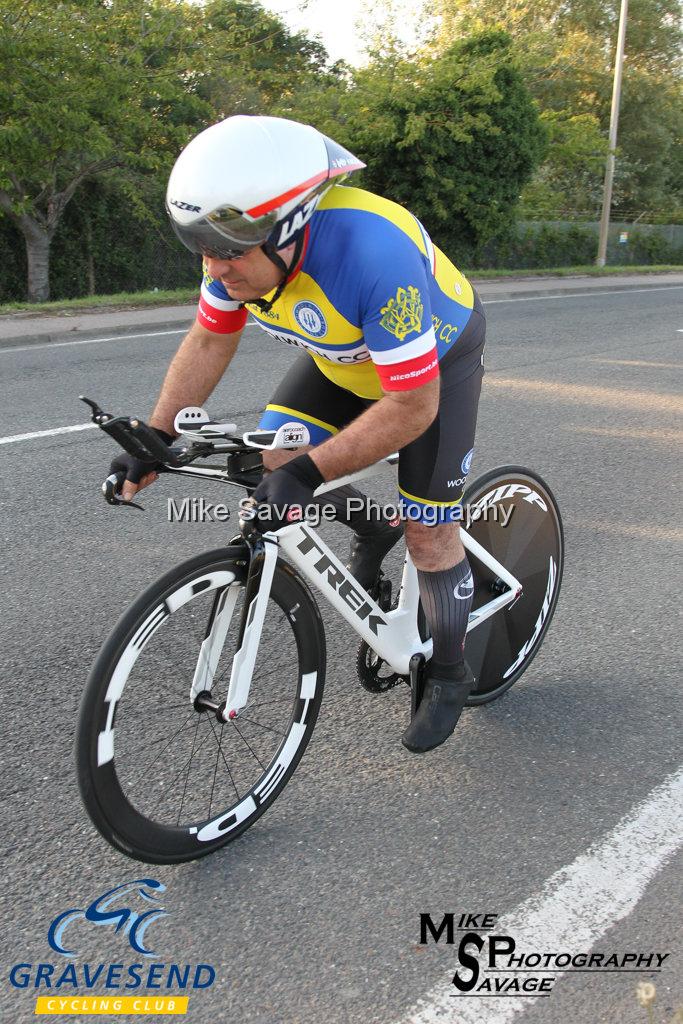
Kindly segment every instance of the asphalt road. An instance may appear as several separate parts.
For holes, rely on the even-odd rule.
[[[328,644],[328,684],[319,723],[301,768],[274,807],[241,839],[208,859],[181,867],[136,865],[105,845],[84,814],[76,789],[72,751],[76,710],[90,663],[118,615],[146,584],[186,557],[223,543],[232,526],[167,523],[166,498],[190,493],[217,501],[216,486],[162,479],[145,497],[146,514],[109,510],[97,492],[112,453],[111,442],[94,430],[0,443],[4,610],[0,622],[0,661],[2,665],[3,925],[1,932],[0,1018],[18,1022],[33,1020],[36,988],[12,989],[7,974],[15,963],[67,962],[48,947],[46,933],[51,919],[128,879],[151,877],[166,883],[167,917],[153,926],[159,962],[208,963],[217,969],[214,986],[191,994],[187,1018],[195,1024],[229,1021],[298,1024],[403,1024],[425,999],[424,1020],[501,1022],[516,1013],[530,1024],[645,1022],[634,992],[639,980],[656,983],[655,1021],[669,1021],[683,1002],[680,938],[681,854],[657,860],[659,837],[639,823],[638,813],[679,768],[681,728],[679,618],[681,547],[679,462],[682,288],[488,303],[487,365],[473,476],[501,463],[529,464],[548,480],[563,512],[567,548],[564,583],[557,612],[542,651],[514,689],[490,707],[468,710],[450,743],[424,758],[413,757],[399,743],[409,710],[404,688],[373,698],[354,680],[355,647],[332,612],[324,609]],[[420,913],[494,913],[506,920],[546,895],[565,870],[601,843],[612,851],[609,863],[626,895],[591,899],[591,871],[580,877],[587,904],[561,952],[670,952],[660,973],[560,974],[550,999],[471,999],[457,1005],[449,996],[458,947],[420,945]],[[147,414],[180,334],[0,352],[5,395],[0,411],[0,440],[86,421],[76,397],[82,391],[112,411]],[[231,370],[208,406],[248,429],[293,357],[291,351],[250,328]],[[78,963],[129,962],[135,955],[112,929],[82,929]],[[656,865],[640,887],[627,840],[618,840],[620,822],[635,815],[639,857]],[[377,478],[372,493],[391,500],[392,482]],[[550,907],[538,941],[557,918]]]

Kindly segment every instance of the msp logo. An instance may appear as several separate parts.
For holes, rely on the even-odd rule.
[[[464,457],[461,464],[461,469],[466,476],[470,470],[474,452],[474,448],[471,448],[468,452]]]
[[[402,342],[410,332],[420,331],[422,326],[423,306],[418,287],[409,286],[405,288],[399,287],[394,298],[390,298],[381,309],[382,316],[380,320],[380,325]]]
[[[48,942],[52,949],[63,956],[72,957],[77,956],[77,951],[65,947],[65,933],[67,928],[80,919],[94,926],[110,926],[127,937],[131,948],[136,952],[148,957],[154,956],[154,952],[145,946],[145,933],[152,922],[168,914],[162,907],[158,906],[158,895],[167,889],[162,883],[152,879],[139,879],[132,882],[124,883],[108,891],[93,901],[87,908],[67,910],[53,920],[48,931]],[[141,913],[124,904],[131,902],[129,896],[139,896],[142,903],[153,904],[154,908]]]
[[[320,338],[327,334],[328,327],[324,316],[319,307],[310,301],[299,302],[295,307],[294,315],[297,322],[311,337]]]

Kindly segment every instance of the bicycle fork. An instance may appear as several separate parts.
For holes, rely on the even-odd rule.
[[[224,702],[216,703],[211,694],[214,676],[237,599],[237,588],[228,586],[221,597],[221,603],[214,610],[202,648],[190,695],[199,710],[213,711],[222,722],[234,719],[247,703],[262,630],[266,614],[278,552],[277,539],[259,536],[250,539],[251,556],[235,654],[233,660],[227,697]]]

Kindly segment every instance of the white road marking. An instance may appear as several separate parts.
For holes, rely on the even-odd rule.
[[[588,952],[608,929],[631,913],[642,897],[647,885],[683,842],[683,769],[671,776],[599,843],[548,879],[541,893],[529,899],[496,922],[496,934],[513,936],[517,944],[516,952]],[[532,997],[462,998],[445,981],[420,1002],[405,1020],[407,1024],[433,1024],[447,1020],[463,1024],[507,1024],[513,1017],[529,1008]]]
[[[0,439],[0,444],[7,444],[32,439],[86,430],[96,428],[97,424],[91,423],[85,423],[39,431],[17,435],[2,437]]]
[[[125,335],[120,335],[100,338],[88,339],[78,339],[62,342],[53,342],[30,344],[29,345],[0,348],[0,354],[7,352],[30,351],[46,348],[54,348],[67,346],[92,344],[111,341],[119,341],[128,340],[146,337],[152,337],[186,333],[189,328],[183,328],[181,329]]]
[[[587,358],[585,361],[600,364],[611,364],[616,365],[658,368],[666,368],[679,369],[683,368],[683,364],[679,363],[657,362],[641,360],[609,359],[608,358]]]
[[[589,291],[582,293],[568,293],[555,295],[525,296],[502,299],[494,299],[482,300],[483,305],[502,303],[507,302],[530,301],[542,301],[547,299],[576,298],[589,297],[593,295],[602,296],[609,295],[629,295],[640,292],[659,291],[663,290],[668,291],[683,288],[683,285],[671,285],[669,286],[655,286],[643,288],[623,288],[604,291]]]

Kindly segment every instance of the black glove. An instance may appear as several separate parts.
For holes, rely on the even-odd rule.
[[[271,514],[268,518],[257,516],[256,525],[261,532],[275,531],[304,518],[303,509],[314,501],[313,491],[324,482],[324,478],[308,453],[299,456],[265,476],[254,492],[253,497],[257,503],[271,505]]]
[[[125,473],[125,480],[135,484],[139,483],[144,476],[157,470],[161,464],[157,462],[151,462],[143,461],[126,452],[123,452],[112,460],[110,467],[110,474]],[[165,444],[170,446],[175,439],[173,435],[157,428],[151,428]]]

